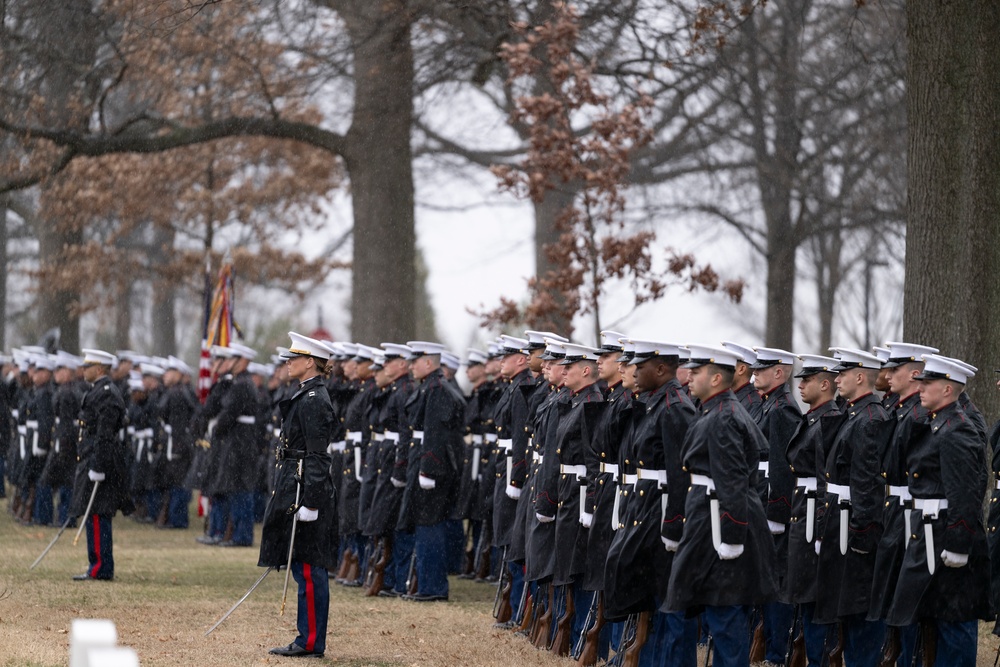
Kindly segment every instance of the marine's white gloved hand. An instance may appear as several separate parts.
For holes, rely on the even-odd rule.
[[[784,533],[786,528],[787,527],[783,524],[767,520],[768,526],[772,535],[776,535]]]
[[[435,480],[420,473],[419,478],[419,484],[421,489],[426,490],[430,490],[435,488],[436,484]]]
[[[817,555],[819,555],[821,550],[821,540],[816,540],[814,544],[815,551]]]
[[[515,500],[519,498],[523,489],[511,485],[507,485],[505,493],[506,492],[507,497]]]
[[[717,551],[721,560],[731,560],[739,557],[744,551],[744,545],[740,544],[736,545],[725,543],[720,543]]]
[[[97,482],[104,481],[106,477],[105,473],[97,472],[93,470],[88,470],[88,476],[90,481]]]
[[[580,522],[584,528],[590,528],[593,522],[593,513],[583,512],[580,517]]]
[[[330,443],[327,449],[327,453],[332,455],[335,451],[334,447],[334,443]]]
[[[407,482],[400,480],[396,479],[395,477],[391,477],[390,480],[393,487],[398,488],[405,488]]]
[[[295,514],[300,522],[311,522],[317,520],[318,516],[318,509],[313,509],[305,507],[300,507]]]
[[[968,562],[968,555],[951,552],[947,550],[942,550],[941,555],[942,561],[945,566],[954,568],[966,566]]]
[[[672,552],[677,551],[680,542],[661,536],[661,539],[667,551]]]
[[[551,517],[543,515],[539,513],[536,513],[536,519],[541,523],[549,523],[555,520],[554,516]]]

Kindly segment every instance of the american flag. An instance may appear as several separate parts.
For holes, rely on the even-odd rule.
[[[228,346],[232,338],[235,325],[233,318],[233,302],[234,294],[233,283],[234,273],[231,263],[225,263],[220,270],[214,290],[212,288],[210,266],[206,261],[203,331],[199,366],[198,389],[198,397],[201,403],[205,402],[212,385],[210,349],[213,345]]]

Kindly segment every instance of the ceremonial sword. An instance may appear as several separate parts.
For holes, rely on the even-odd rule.
[[[89,501],[83,516],[81,518],[80,525],[73,541],[74,547],[78,542],[79,538],[90,515],[91,510],[95,500],[100,481],[95,481]]]
[[[303,467],[303,459],[299,458],[297,466],[296,485],[297,483],[295,504],[290,508],[289,512],[294,512],[288,553],[281,605],[279,615],[283,617],[286,603],[288,585],[296,531],[298,520],[298,512],[301,494]]]
[[[74,517],[70,515],[62,525],[57,533],[45,549],[33,563],[29,566],[29,570],[34,569],[43,559],[59,539]]]

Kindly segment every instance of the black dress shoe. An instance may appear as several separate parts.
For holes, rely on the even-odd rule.
[[[214,536],[208,536],[204,535],[195,538],[198,543],[206,545],[215,545],[222,541],[220,537]]]
[[[401,596],[399,593],[392,589],[384,589],[379,591],[378,595],[379,597],[394,598]]]
[[[435,595],[418,593],[411,595],[404,595],[401,597],[405,600],[421,602],[448,601],[448,595]]]
[[[85,572],[81,574],[73,575],[72,579],[75,581],[85,581],[91,579],[90,574]]]
[[[270,649],[269,653],[272,654],[285,657],[313,657],[318,658],[323,657],[324,653],[320,652],[309,651],[293,642],[286,647],[278,647]]]

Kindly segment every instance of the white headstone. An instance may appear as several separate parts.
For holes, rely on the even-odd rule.
[[[74,619],[71,624],[70,639],[70,667],[89,667],[100,663],[91,663],[88,659],[88,651],[92,648],[112,648],[116,646],[117,640],[117,633],[114,623],[109,620],[83,619]]]
[[[137,654],[132,648],[124,647],[116,647],[112,648],[90,648],[87,653],[89,663],[88,667],[139,667],[139,660]]]

